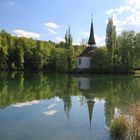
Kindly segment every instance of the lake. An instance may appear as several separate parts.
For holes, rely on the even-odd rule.
[[[110,140],[109,128],[108,128],[113,118],[122,113],[128,116],[128,109],[131,104],[136,102],[140,100],[140,78],[128,75],[78,75],[56,74],[44,74],[40,73],[36,74],[29,73],[16,72],[12,73],[0,73],[0,140],[68,140]]]

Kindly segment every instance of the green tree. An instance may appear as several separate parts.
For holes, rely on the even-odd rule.
[[[108,51],[112,53],[112,63],[114,67],[116,64],[117,59],[116,61],[117,58],[116,45],[116,28],[113,24],[113,20],[114,19],[110,18],[108,20],[106,31],[106,46],[108,50]]]
[[[20,70],[20,69],[24,69],[24,52],[22,42],[22,40],[20,39],[16,41],[15,44],[15,48],[14,52],[15,56],[15,64],[16,68]]]
[[[111,61],[111,53],[106,50],[108,49],[104,48],[97,48],[95,52],[92,54],[91,61],[91,66],[93,71],[96,72],[102,72],[100,73],[108,72],[112,72]]]
[[[66,48],[70,48],[72,45],[72,41],[73,41],[71,33],[71,28],[69,26],[67,30],[66,29],[65,40]]]
[[[37,48],[35,48],[33,52],[33,60],[32,58],[33,69],[38,70],[42,70],[44,65],[43,55],[39,49]]]
[[[7,57],[2,47],[0,49],[0,70],[6,70],[7,68]]]
[[[125,32],[127,31],[123,32],[117,39],[118,47],[118,54],[119,64],[118,64],[121,70],[122,69],[123,71],[127,71],[126,72],[131,70],[132,69],[135,62],[135,54],[134,50],[135,46],[135,32],[133,31]]]
[[[135,59],[134,68],[136,67],[140,67],[140,33],[137,33],[135,36],[135,42],[134,53],[135,55],[134,54]]]

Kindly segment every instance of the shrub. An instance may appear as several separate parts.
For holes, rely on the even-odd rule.
[[[113,140],[125,140],[127,136],[129,128],[128,122],[127,122],[126,118],[125,118],[122,116],[118,117],[120,118],[115,118],[113,121],[110,126],[110,130],[111,136]]]

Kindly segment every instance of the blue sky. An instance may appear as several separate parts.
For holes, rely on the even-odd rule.
[[[0,29],[4,29],[10,33],[14,35],[20,36],[31,37],[36,39],[47,40],[51,40],[57,42],[64,40],[64,36],[68,26],[71,26],[71,31],[73,38],[73,43],[76,44],[80,43],[82,38],[83,40],[89,36],[90,25],[91,19],[91,13],[93,13],[94,28],[97,45],[102,45],[104,44],[106,28],[107,19],[113,16],[114,20],[114,25],[115,23],[117,29],[117,33],[120,34],[124,30],[135,30],[136,32],[140,32],[140,0],[116,0],[118,1],[112,0],[0,0]]]

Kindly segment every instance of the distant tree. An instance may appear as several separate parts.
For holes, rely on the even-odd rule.
[[[69,71],[69,72],[74,68],[76,67],[76,60],[78,55],[82,52],[84,48],[80,45],[78,45],[72,46],[72,36],[70,32],[70,26],[66,32],[65,38],[65,42],[61,42],[57,44],[51,41],[44,41],[29,39],[22,37],[16,37],[12,36],[6,32],[4,31],[0,32],[0,47],[2,47],[4,53],[8,60],[7,59],[8,68],[13,70],[17,69],[18,70],[26,68],[32,69],[32,68],[37,70],[39,69],[50,68],[50,70],[63,72],[65,71]]]
[[[73,41],[71,33],[71,28],[69,26],[67,30],[66,29],[65,40],[66,48],[70,48],[71,45],[72,47],[72,41]]]
[[[80,43],[80,44],[82,47],[86,47],[88,42],[89,41],[85,38],[83,38]]]
[[[55,47],[60,48],[65,48],[65,42],[63,41],[61,41],[55,45],[57,46]]]
[[[24,52],[22,44],[23,46],[22,42],[23,43],[21,39],[20,39],[16,41],[15,44],[15,48],[14,52],[15,56],[15,64],[16,68],[20,70],[20,69],[24,69]]]

